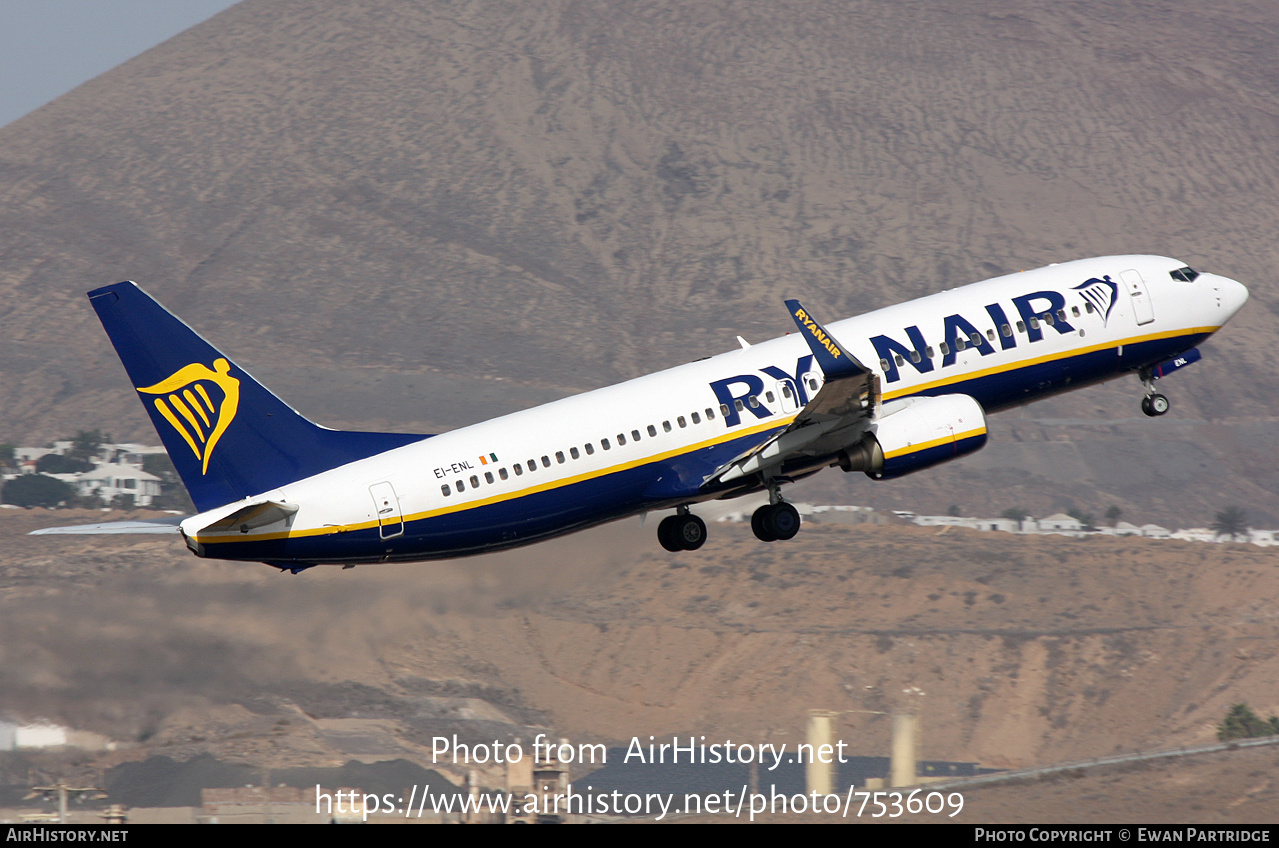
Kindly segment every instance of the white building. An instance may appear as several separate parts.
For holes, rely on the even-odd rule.
[[[115,463],[97,466],[91,471],[76,475],[71,482],[82,496],[96,495],[106,503],[121,495],[132,495],[135,506],[150,506],[155,498],[160,496],[160,478],[133,466]]]
[[[1084,526],[1080,521],[1071,516],[1062,513],[1058,513],[1036,521],[1039,532],[1063,533],[1069,535],[1077,535],[1084,533]]]

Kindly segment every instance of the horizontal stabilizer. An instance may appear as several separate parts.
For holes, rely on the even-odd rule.
[[[156,534],[177,535],[178,526],[185,516],[174,516],[167,518],[144,520],[131,520],[46,528],[33,531],[27,535],[111,535],[134,534]]]

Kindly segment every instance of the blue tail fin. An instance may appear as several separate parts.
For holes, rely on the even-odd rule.
[[[317,426],[288,406],[130,281],[93,290],[88,295],[151,419],[197,508],[204,511],[358,460],[426,438],[422,435],[337,431]]]

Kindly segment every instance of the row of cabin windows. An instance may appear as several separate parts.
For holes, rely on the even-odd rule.
[[[981,334],[974,332],[967,337],[956,335],[954,348],[956,352],[963,351],[969,346],[981,347]],[[1041,316],[1029,318],[1029,329],[1039,329],[1041,319],[1047,326],[1053,326],[1055,321],[1053,312],[1045,312]],[[919,364],[925,356],[931,360],[935,355],[933,346],[927,346],[923,353],[916,350],[908,352],[911,362]],[[1005,323],[1000,326],[1000,334],[1007,339],[1014,334],[1010,324]],[[938,347],[943,357],[951,352],[948,342],[941,342]],[[1056,311],[1056,320],[1067,321],[1067,314],[1065,308]],[[1027,331],[1026,323],[1020,320],[1016,324],[1017,332],[1023,333]],[[991,329],[985,332],[987,340],[991,342],[996,340],[995,330]],[[906,360],[900,353],[894,356],[897,366],[903,366]],[[1081,313],[1079,306],[1075,306],[1070,309],[1073,317],[1080,317]],[[1090,302],[1085,305],[1085,312],[1092,313],[1097,310]],[[881,370],[888,370],[889,364],[887,360],[880,359]]]
[[[703,413],[695,411],[688,416],[676,416],[674,426],[670,420],[663,421],[661,425],[663,432],[670,433],[677,427],[681,429],[688,427],[690,422],[695,425],[703,422]],[[459,493],[466,491],[468,482],[471,489],[478,489],[481,484],[480,474],[470,475],[469,480],[459,479],[441,486],[442,494],[446,497],[451,496],[454,486]],[[505,466],[495,472],[487,471],[483,473],[483,483],[492,484],[498,479],[506,482],[511,475]],[[525,464],[515,463],[510,467],[515,476],[523,476],[526,468],[530,474],[538,469],[538,460],[534,457]],[[628,441],[638,442],[643,438],[640,429],[633,429],[629,434],[623,433],[616,434],[616,442],[619,447],[626,445]],[[575,445],[569,448],[567,458],[563,451],[555,451],[555,464],[564,464],[568,459],[577,460],[583,455]],[[610,438],[601,438],[599,447],[606,452],[613,448]],[[595,455],[596,449],[589,441],[581,448],[587,456]],[[704,415],[706,421],[713,421],[716,416],[715,408],[705,408]],[[552,464],[550,455],[544,455],[540,458],[541,468],[550,468]],[[650,438],[658,436],[658,426],[650,424],[645,428]],[[727,405],[721,405],[719,409],[721,415],[727,416],[729,412]],[[751,401],[753,406],[758,406],[758,401],[752,396]],[[743,409],[740,399],[737,403],[738,410]],[[771,391],[768,400],[773,400]]]

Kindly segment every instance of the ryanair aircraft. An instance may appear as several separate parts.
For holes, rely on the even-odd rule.
[[[1169,402],[1154,382],[1200,358],[1196,347],[1239,311],[1249,294],[1243,285],[1158,256],[1117,256],[1069,262],[980,282],[825,326],[795,300],[785,301],[799,332],[699,361],[440,435],[334,431],[307,421],[130,281],[98,289],[88,295],[198,510],[178,525],[187,546],[199,557],[263,562],[295,573],[318,564],[354,564],[448,558],[520,546],[636,514],[671,511],[656,528],[659,541],[668,551],[695,550],[706,541],[706,526],[689,505],[767,490],[770,502],[753,513],[752,528],[760,541],[790,540],[800,528],[799,514],[782,496],[782,486],[833,465],[883,480],[945,462],[984,446],[987,414],[1134,372],[1143,388],[1142,410],[1152,417],[1168,412]]]

